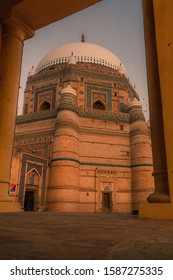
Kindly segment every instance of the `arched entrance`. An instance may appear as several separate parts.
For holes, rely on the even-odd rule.
[[[109,187],[107,187],[109,186],[105,187],[103,192],[102,195],[102,207],[104,212],[107,212],[112,211],[112,192],[111,192]]]
[[[37,209],[38,192],[39,184],[39,176],[36,170],[34,168],[32,171],[27,174],[26,183],[25,195],[24,202],[24,211],[36,211]]]

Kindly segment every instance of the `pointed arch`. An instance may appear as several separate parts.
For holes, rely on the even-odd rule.
[[[106,193],[110,192],[110,187],[106,186],[104,189],[104,192],[108,192]]]
[[[39,185],[40,175],[36,169],[34,168],[32,169],[27,173],[26,178],[26,183],[27,185],[31,185],[38,186]]]
[[[101,110],[105,110],[105,106],[103,102],[99,99],[97,100],[93,103],[93,109]]]
[[[40,111],[49,110],[51,109],[51,104],[46,100],[44,100],[40,105]]]

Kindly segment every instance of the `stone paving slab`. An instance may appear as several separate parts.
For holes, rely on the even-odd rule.
[[[9,260],[13,260],[17,259],[22,260],[29,259],[33,260],[42,259],[68,260],[106,259],[108,260],[125,259],[129,260],[134,259],[155,259],[157,260],[162,259],[166,260],[173,259],[173,222],[169,220],[160,220],[140,219],[135,216],[123,214],[109,213],[89,214],[91,213],[75,213],[21,212],[19,213],[0,213],[0,259]]]

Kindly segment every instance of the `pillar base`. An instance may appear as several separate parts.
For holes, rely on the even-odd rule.
[[[0,212],[21,212],[22,210],[20,204],[18,202],[8,201],[0,201]]]
[[[160,219],[169,219],[173,220],[173,204],[171,203],[140,203],[139,206],[139,217],[142,218]]]

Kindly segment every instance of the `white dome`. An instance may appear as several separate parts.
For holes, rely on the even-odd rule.
[[[88,62],[90,63],[104,65],[111,68],[118,70],[121,65],[121,73],[125,74],[127,77],[127,73],[125,68],[119,58],[110,51],[98,45],[90,43],[82,42],[77,42],[75,43],[67,44],[59,47],[49,53],[45,56],[43,58],[39,63],[36,69],[37,72],[41,71],[41,70],[50,66],[53,65],[64,63],[68,63],[69,58],[71,57],[72,52],[76,60],[76,62]]]

